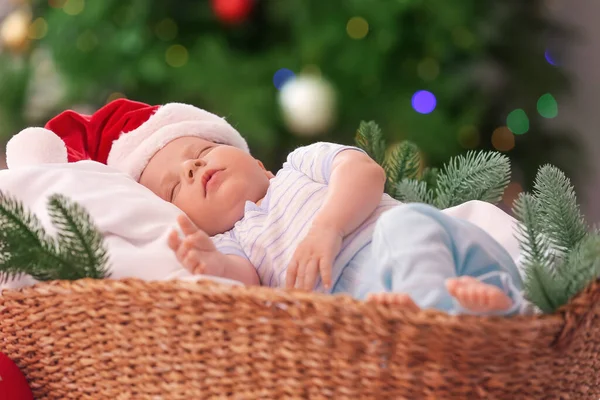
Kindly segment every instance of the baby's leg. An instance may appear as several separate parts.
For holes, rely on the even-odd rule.
[[[516,289],[509,293],[504,284],[507,280],[511,289],[520,288],[521,282],[517,267],[504,248],[481,229],[465,221],[451,217],[430,206],[422,204],[410,204],[400,206],[385,213],[378,222],[373,239],[374,270],[369,271],[370,277],[380,280],[373,285],[369,285],[369,277],[364,276],[366,285],[380,289],[371,292],[371,301],[395,303],[393,294],[382,296],[372,294],[379,292],[398,293],[400,305],[407,306],[406,295],[410,296],[419,307],[440,309],[451,313],[470,312],[478,313],[499,311],[510,312],[520,298]],[[477,280],[455,279],[463,276],[478,277],[487,276],[488,284]]]

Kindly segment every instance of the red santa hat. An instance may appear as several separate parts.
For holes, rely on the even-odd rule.
[[[233,146],[249,152],[247,143],[237,131],[222,118],[206,111],[187,104],[171,103],[160,106],[153,106],[125,99],[118,99],[107,104],[92,115],[84,115],[70,110],[62,113],[52,119],[42,128],[35,127],[25,129],[10,139],[6,149],[7,166],[11,168],[35,164],[76,162],[83,160],[92,160],[103,163],[127,173],[137,181],[149,161],[157,151],[173,140],[182,137],[197,137],[214,142]]]

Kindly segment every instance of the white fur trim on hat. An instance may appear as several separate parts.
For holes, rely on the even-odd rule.
[[[224,119],[206,111],[187,104],[171,103],[160,107],[144,124],[130,132],[123,133],[118,139],[114,141],[108,157],[107,164],[127,173],[137,181],[140,177],[147,164],[156,153],[171,141],[181,137],[197,137],[214,142],[233,146],[249,152],[247,144],[241,135],[228,123]]]
[[[6,156],[7,166],[11,169],[24,166],[49,163],[68,163],[67,149],[62,139],[53,132],[44,128],[33,127],[24,129],[9,140],[6,147]]]

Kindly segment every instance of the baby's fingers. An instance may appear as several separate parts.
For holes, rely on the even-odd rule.
[[[319,270],[318,265],[318,259],[309,259],[306,265],[304,278],[303,281],[300,281],[300,285],[304,290],[311,291],[313,290],[317,279]],[[300,275],[297,279],[300,280]]]
[[[188,254],[192,248],[192,246],[188,243],[186,242],[182,242],[176,251],[176,256],[179,261],[183,264],[184,261]]]
[[[183,214],[178,216],[177,221],[182,230],[183,234],[187,236],[194,234],[198,229],[191,221],[186,215]]]
[[[183,257],[182,263],[187,270],[194,274],[200,274],[204,272],[203,264],[200,261],[200,253],[195,250],[190,250],[184,258]]]
[[[320,260],[319,264],[319,268],[323,285],[327,289],[331,288],[332,281],[332,277],[333,257],[330,255],[326,255]]]
[[[177,231],[173,230],[169,235],[167,241],[169,247],[175,252],[178,250],[181,244],[181,240]]]
[[[286,277],[286,289],[290,289],[294,288],[298,271],[299,265],[298,261],[294,258],[288,266]]]

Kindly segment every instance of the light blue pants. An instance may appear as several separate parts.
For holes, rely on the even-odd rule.
[[[333,288],[333,293],[348,293],[359,299],[363,299],[370,293],[395,292],[408,294],[421,308],[434,308],[453,314],[467,313],[446,290],[445,282],[449,277],[470,276],[499,287],[513,299],[514,307],[501,314],[508,315],[516,313],[523,305],[522,281],[514,261],[504,248],[484,231],[471,223],[447,215],[435,208],[424,204],[405,204],[383,213],[376,225],[372,242],[359,251],[347,265]]]

